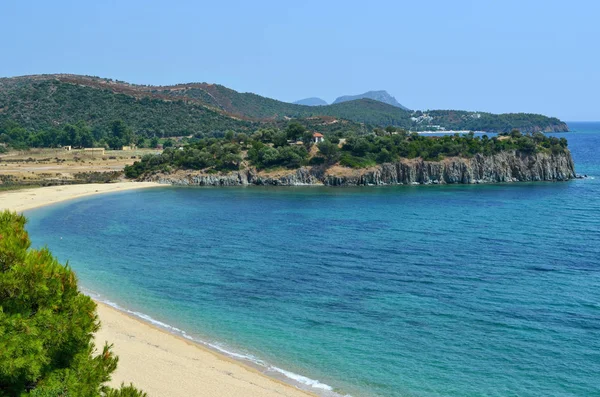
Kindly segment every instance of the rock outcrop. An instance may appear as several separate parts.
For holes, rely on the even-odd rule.
[[[265,185],[293,186],[305,185],[349,186],[427,184],[465,184],[544,181],[566,181],[576,177],[573,160],[569,151],[558,154],[541,153],[529,154],[513,151],[489,156],[477,155],[471,158],[448,158],[441,161],[426,161],[419,159],[405,160],[393,163],[387,163],[366,169],[352,169],[339,167],[304,167],[286,172],[273,173],[259,172],[254,169],[247,169],[224,174],[211,174],[195,171],[179,171],[168,174],[156,174],[147,176],[144,180],[176,185],[219,186]]]
[[[558,122],[553,124],[549,124],[543,127],[538,126],[521,128],[520,131],[523,133],[531,133],[538,132],[549,133],[553,133],[568,132],[569,130],[568,125],[563,122]]]

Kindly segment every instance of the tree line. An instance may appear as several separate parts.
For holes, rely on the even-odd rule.
[[[167,146],[172,145],[172,141],[135,134],[129,126],[121,120],[115,120],[104,128],[98,127],[92,128],[82,121],[72,124],[66,124],[62,126],[36,131],[32,131],[24,128],[14,121],[7,121],[0,124],[0,143],[17,150],[25,150],[31,148],[55,148],[65,146],[79,147],[83,148],[90,147],[101,147],[113,149],[120,149],[124,146],[135,145],[139,147],[155,147],[161,142],[168,142]]]

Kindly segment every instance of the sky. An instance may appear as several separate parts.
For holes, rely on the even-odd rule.
[[[600,120],[600,22],[600,3],[596,0],[510,0],[326,1],[193,1],[123,0],[119,1],[1,0],[0,15],[0,77],[48,73],[73,73],[112,78],[139,84],[162,85],[189,82],[218,83],[242,92],[251,92],[289,102],[315,95],[331,103],[338,96],[384,89],[410,109],[457,109],[495,112],[531,112],[557,117],[567,121]]]

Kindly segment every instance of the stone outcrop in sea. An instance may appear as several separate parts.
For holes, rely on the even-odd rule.
[[[558,154],[541,153],[531,154],[513,151],[487,156],[479,154],[471,158],[449,158],[438,161],[426,161],[419,159],[408,159],[392,163],[387,163],[364,169],[352,169],[336,166],[328,168],[323,166],[303,167],[295,170],[271,172],[261,172],[251,168],[223,174],[212,174],[190,170],[148,175],[143,180],[176,185],[219,186],[264,185],[292,186],[305,185],[346,186],[430,184],[467,184],[546,181],[566,181],[576,177],[573,160],[569,151]]]

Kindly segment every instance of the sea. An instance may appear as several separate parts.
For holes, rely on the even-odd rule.
[[[94,297],[149,322],[254,365],[265,373],[324,396],[423,396],[600,396],[600,123],[568,123],[572,132],[555,135],[567,138],[579,174],[587,178],[557,183],[519,183],[484,185],[412,186],[343,188],[299,187],[156,188],[87,198],[26,212],[29,232],[35,247],[48,246],[54,254],[75,269],[83,289]]]

